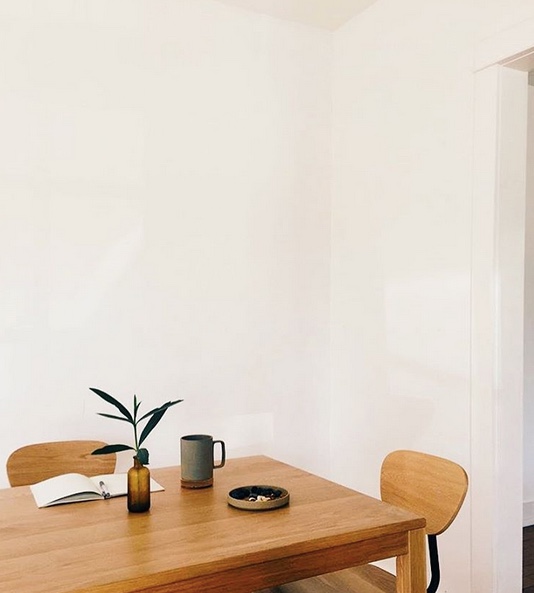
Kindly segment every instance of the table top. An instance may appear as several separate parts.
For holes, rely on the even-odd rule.
[[[0,490],[0,592],[48,593],[129,593],[144,591],[156,593],[224,590],[221,584],[232,582],[234,591],[253,591],[290,575],[299,578],[306,575],[306,566],[314,565],[316,572],[334,570],[349,562],[356,563],[406,553],[406,533],[424,527],[424,519],[408,512],[288,465],[263,456],[229,459],[225,467],[214,471],[214,487],[197,490],[180,488],[180,467],[152,469],[151,474],[166,490],[152,494],[151,511],[141,514],[128,513],[125,497],[38,509],[28,486]],[[282,486],[290,492],[290,505],[278,509],[260,512],[237,509],[227,505],[227,494],[232,488],[251,484]],[[383,543],[371,553],[362,543],[371,541]],[[298,558],[307,559],[298,573]]]

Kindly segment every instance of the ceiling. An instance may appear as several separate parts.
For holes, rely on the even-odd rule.
[[[335,30],[349,20],[358,13],[362,11],[377,0],[217,0],[225,4],[236,6],[275,17],[298,22],[331,30]]]

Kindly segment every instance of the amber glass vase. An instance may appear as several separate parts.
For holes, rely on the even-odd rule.
[[[150,472],[148,468],[142,464],[136,456],[134,456],[134,465],[129,469],[127,477],[128,484],[127,497],[127,505],[129,511],[138,513],[148,511],[150,507]]]

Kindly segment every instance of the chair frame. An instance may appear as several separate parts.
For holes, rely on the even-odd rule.
[[[437,536],[434,534],[428,534],[427,537],[429,553],[429,558],[431,578],[427,588],[427,593],[436,593],[440,583],[440,567],[437,543]]]

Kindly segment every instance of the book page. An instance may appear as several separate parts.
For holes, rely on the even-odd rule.
[[[87,500],[101,497],[100,491],[90,479],[82,474],[71,473],[56,476],[30,486],[33,495],[38,507],[42,507],[66,497],[74,495],[84,495]]]
[[[122,496],[127,494],[127,473],[118,474],[110,474],[94,476],[91,479],[96,489],[101,492],[100,482],[103,482],[104,488],[110,495],[110,497]],[[151,492],[162,491],[165,489],[151,477],[150,482],[150,488]]]
[[[127,473],[120,473],[118,474],[110,474],[95,476],[90,478],[99,492],[108,491],[111,497],[122,496],[127,494]],[[102,481],[103,486],[99,485]]]
[[[30,486],[34,498],[38,507],[42,507],[84,501],[105,499],[104,492],[108,492],[110,497],[125,496],[127,492],[127,473],[94,476],[90,478],[81,474],[71,473],[56,476]],[[150,486],[151,492],[164,491],[163,487],[151,477]]]

